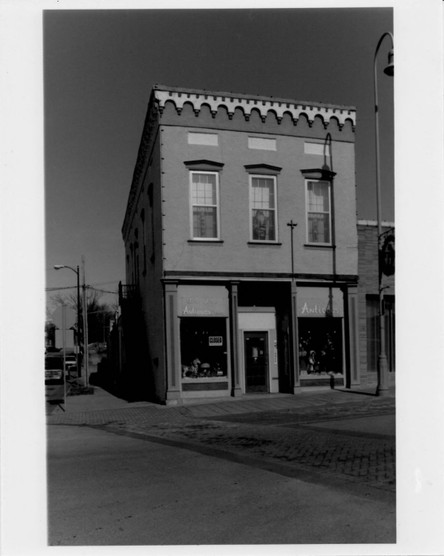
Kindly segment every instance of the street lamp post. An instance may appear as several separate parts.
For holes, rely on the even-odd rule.
[[[286,225],[290,227],[291,233],[291,307],[292,329],[292,347],[293,345],[292,354],[293,378],[292,380],[293,384],[293,393],[295,394],[300,392],[300,380],[299,357],[299,349],[298,345],[299,341],[297,307],[297,289],[296,278],[294,268],[294,243],[293,239],[294,229],[298,225],[292,220]]]
[[[67,265],[54,265],[54,269],[59,270],[65,268],[72,270],[76,274],[77,278],[77,342],[78,346],[77,355],[77,372],[79,378],[81,375],[80,349],[80,311],[81,313],[80,304],[80,276],[79,265],[75,268]]]
[[[295,281],[294,266],[294,251],[293,234],[294,228],[297,227],[297,223],[293,222],[293,220],[286,224],[291,228],[291,271],[292,281],[296,282]]]
[[[378,289],[379,311],[378,319],[379,337],[379,343],[380,347],[378,359],[378,379],[376,393],[377,396],[383,396],[388,394],[388,367],[386,351],[384,301],[384,290],[382,286],[382,273],[380,251],[380,243],[382,235],[381,193],[380,180],[380,169],[379,122],[378,94],[377,77],[377,56],[382,43],[386,37],[389,37],[391,42],[391,49],[388,56],[388,64],[384,71],[385,75],[394,76],[393,56],[394,42],[392,33],[386,32],[380,38],[375,51],[374,60],[374,91],[375,113],[375,139],[376,161],[376,190],[377,212],[377,231],[378,261]]]

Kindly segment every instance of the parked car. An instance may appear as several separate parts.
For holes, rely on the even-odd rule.
[[[72,371],[77,369],[77,358],[75,354],[67,354],[69,355],[65,355],[65,370],[69,373]]]
[[[45,355],[45,395],[47,403],[57,404],[61,404],[65,402],[65,379],[63,369],[63,355],[56,353]]]
[[[49,354],[58,353],[62,350],[59,348],[53,347],[51,346],[47,346],[45,350],[45,354]]]

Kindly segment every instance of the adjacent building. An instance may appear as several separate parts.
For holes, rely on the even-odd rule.
[[[377,376],[378,358],[380,350],[379,311],[379,268],[386,271],[389,275],[382,273],[381,285],[384,295],[383,299],[384,319],[385,347],[390,383],[394,383],[395,371],[395,294],[394,261],[389,262],[390,269],[384,269],[384,264],[378,265],[378,253],[394,255],[394,242],[395,232],[394,223],[388,222],[382,222],[382,235],[378,242],[378,236],[377,221],[358,220],[359,282],[359,328],[361,368],[361,382],[371,384],[377,382]]]
[[[190,398],[237,396],[258,392],[297,393],[304,386],[339,384],[349,387],[360,382],[358,278],[358,244],[354,147],[356,111],[350,107],[250,95],[157,86],[152,90],[122,230],[126,257],[126,284],[121,287],[121,323],[128,376],[132,376],[141,397],[165,403],[180,403]]]

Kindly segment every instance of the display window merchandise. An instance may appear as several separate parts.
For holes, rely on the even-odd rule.
[[[226,318],[208,317],[187,317],[181,318],[180,325],[180,337],[181,359],[182,379],[189,380],[215,378],[227,378],[227,343],[226,322]]]
[[[299,357],[300,369],[303,374],[316,375],[324,375],[330,373],[339,374],[343,374],[343,348],[342,319],[338,318],[299,318]]]

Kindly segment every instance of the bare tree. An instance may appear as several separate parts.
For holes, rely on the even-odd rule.
[[[86,292],[87,304],[88,326],[88,339],[89,343],[101,342],[100,343],[106,342],[107,332],[109,329],[111,319],[114,317],[117,306],[115,306],[100,302],[100,294],[95,290],[91,288],[87,288]],[[58,306],[63,304],[73,308],[77,315],[77,297],[76,293],[64,294],[59,293],[51,296],[51,301]],[[81,303],[79,314],[80,316],[80,333],[82,330],[82,322],[83,308]]]

